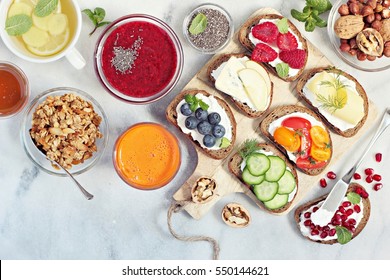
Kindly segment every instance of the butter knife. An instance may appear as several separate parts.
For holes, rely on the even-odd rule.
[[[370,149],[379,137],[385,130],[390,124],[390,108],[386,108],[378,129],[361,156],[354,166],[340,179],[336,183],[326,199],[320,208],[316,212],[312,213],[311,218],[312,222],[316,225],[323,226],[327,225],[331,220],[340,205],[346,194],[348,187],[355,172],[362,162],[364,158]]]

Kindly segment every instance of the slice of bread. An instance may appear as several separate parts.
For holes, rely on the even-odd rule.
[[[278,107],[268,114],[263,120],[260,124],[260,129],[262,134],[266,137],[282,151],[288,159],[288,155],[286,149],[275,141],[273,136],[269,132],[269,128],[271,124],[278,119],[282,117],[296,112],[301,113],[305,113],[311,116],[319,122],[322,123],[324,128],[327,132],[329,136],[330,142],[331,156],[333,150],[331,137],[328,130],[318,115],[309,109],[305,107],[294,105],[287,105]],[[331,157],[325,165],[319,168],[300,168],[297,166],[303,173],[310,175],[317,175],[321,173],[326,167],[330,163]]]
[[[177,114],[176,109],[179,103],[183,100],[186,95],[195,95],[199,93],[208,96],[212,96],[216,99],[218,103],[224,110],[226,112],[231,124],[232,130],[232,137],[230,145],[228,147],[214,150],[205,148],[201,146],[199,142],[193,139],[190,134],[186,134],[196,145],[198,147],[207,155],[215,159],[223,159],[227,157],[233,149],[236,137],[236,121],[232,112],[230,108],[226,102],[218,97],[210,94],[203,90],[194,89],[192,90],[186,90],[178,94],[172,101],[168,106],[166,110],[166,116],[167,120],[179,128],[177,121]]]
[[[278,19],[282,19],[283,16],[275,14],[268,14],[262,15],[255,16],[247,20],[242,26],[238,32],[238,38],[241,44],[247,49],[251,52],[255,49],[255,45],[250,41],[249,37],[248,37],[253,27],[258,24],[261,19],[272,19],[270,20]],[[305,38],[301,34],[294,24],[288,19],[288,25],[291,30],[297,37],[302,46],[301,48],[306,51],[307,55],[306,54],[305,66],[309,55],[307,43]],[[268,63],[263,63],[263,65],[269,69],[273,74],[285,81],[290,82],[295,80],[302,74],[305,67],[299,70],[297,74],[293,76],[288,76],[284,78],[278,76],[275,68]]]
[[[248,117],[253,118],[257,118],[263,115],[269,108],[272,101],[273,93],[273,84],[271,81],[271,87],[270,98],[268,106],[266,110],[262,111],[258,111],[253,109],[246,104],[241,102],[229,95],[225,93],[241,112]],[[212,76],[212,72],[222,65],[222,63],[227,62],[230,58],[230,57],[234,56],[238,58],[241,58],[248,55],[241,53],[235,53],[231,54],[222,54],[216,57],[209,65],[207,69],[207,78],[214,86],[216,81],[214,77]]]
[[[363,215],[362,219],[356,228],[352,236],[352,239],[359,235],[369,220],[371,208],[370,201],[368,198],[361,198],[363,206]],[[296,209],[294,214],[294,218],[297,224],[299,231],[301,231],[299,224],[302,218],[304,219],[302,215],[310,208],[319,202],[325,200],[328,195],[324,195],[316,199],[308,202],[300,206]],[[311,241],[324,244],[333,244],[338,243],[337,239],[325,240],[313,240],[308,236],[304,236]],[[364,189],[362,186],[356,183],[351,183],[348,188],[347,193],[355,192],[358,187]]]
[[[354,77],[347,73],[339,69],[332,67],[321,67],[312,69],[301,76],[297,83],[296,89],[298,93],[305,101],[309,105],[313,111],[315,111],[332,130],[336,133],[344,137],[351,137],[355,135],[364,124],[367,118],[369,109],[369,102],[366,93],[364,89],[361,85]],[[342,130],[338,127],[333,124],[321,113],[322,109],[313,105],[311,101],[308,99],[303,90],[306,84],[313,76],[323,71],[330,73],[334,73],[338,75],[342,75],[351,81],[356,85],[356,90],[359,95],[363,100],[364,112],[364,116],[356,126],[352,128],[346,130]]]
[[[267,209],[264,205],[264,209],[272,213],[282,213],[289,209],[293,202],[298,192],[298,177],[296,171],[294,167],[288,159],[276,148],[269,144],[263,143],[258,143],[259,150],[263,150],[267,152],[271,152],[275,155],[280,157],[286,162],[286,166],[290,168],[293,175],[295,179],[296,185],[296,189],[295,193],[294,198],[281,208],[274,210]],[[243,159],[239,152],[236,152],[230,159],[228,165],[229,171],[233,174],[244,184],[249,188],[251,188],[251,186],[247,184],[243,181],[242,175],[241,164]]]

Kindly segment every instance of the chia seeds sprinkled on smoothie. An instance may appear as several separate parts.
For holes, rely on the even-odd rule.
[[[124,74],[127,72],[131,73],[131,69],[132,69],[137,58],[139,54],[139,52],[138,52],[141,47],[143,42],[142,38],[138,36],[138,37],[130,48],[126,49],[122,47],[114,47],[113,50],[114,56],[111,61],[111,65],[118,71],[122,74]]]
[[[189,28],[193,19],[200,13],[204,14],[207,19],[207,25],[205,30],[201,33],[196,35],[189,33],[189,39],[193,45],[202,50],[207,51],[212,51],[222,46],[228,39],[230,29],[229,22],[228,18],[224,14],[217,10],[213,9],[202,9],[195,13],[191,18],[187,27]]]

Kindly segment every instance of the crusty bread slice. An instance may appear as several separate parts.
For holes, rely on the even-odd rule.
[[[254,50],[255,46],[249,39],[248,37],[251,31],[252,27],[258,24],[261,19],[282,19],[283,16],[275,14],[267,14],[265,15],[261,15],[255,16],[249,19],[243,24],[238,33],[238,38],[241,44],[247,49],[251,52]],[[292,22],[288,19],[288,25],[292,32],[298,37],[299,41],[302,45],[302,49],[304,49],[307,53],[305,64],[306,65],[308,58],[309,54],[306,39],[302,36],[300,32]],[[302,74],[305,67],[299,70],[297,74],[293,76],[288,76],[284,78],[278,76],[275,68],[268,63],[263,63],[263,65],[267,67],[272,73],[283,80],[290,82],[295,80]]]
[[[274,155],[278,156],[283,159],[286,163],[287,167],[289,167],[295,179],[296,185],[296,191],[293,199],[281,208],[274,210],[267,209],[264,205],[264,209],[272,213],[282,213],[289,209],[293,202],[298,192],[298,177],[296,171],[294,167],[288,159],[276,148],[269,144],[263,143],[259,143],[258,147],[262,150],[273,153]],[[233,174],[244,184],[249,188],[251,187],[243,181],[241,167],[240,168],[243,159],[238,151],[230,159],[228,165],[229,171]]]
[[[359,235],[359,234],[363,229],[367,223],[370,217],[371,207],[369,198],[362,198],[363,207],[362,212],[363,210],[363,217],[362,219],[356,228],[352,236],[352,239]],[[328,195],[324,195],[316,199],[308,202],[300,206],[296,209],[294,214],[294,218],[300,231],[299,224],[301,220],[301,214],[308,210],[312,206],[323,200],[325,200]],[[324,244],[333,244],[338,243],[337,239],[327,240],[313,240],[306,236],[304,237],[311,241]],[[357,187],[364,189],[362,186],[356,183],[351,183],[348,188],[347,193],[355,192]]]
[[[273,136],[269,132],[269,127],[271,123],[280,118],[286,115],[292,114],[297,112],[306,113],[314,118],[323,124],[321,118],[315,113],[306,107],[294,105],[287,105],[278,107],[268,114],[263,120],[260,124],[261,133],[265,136],[277,146],[286,156],[288,159],[288,155],[286,149],[275,141]],[[304,173],[310,175],[317,175],[323,171],[329,163],[331,159],[329,159],[326,164],[321,168],[309,168],[311,169],[301,168],[297,167]],[[323,125],[325,129],[329,135],[330,140],[330,144],[331,154],[333,150],[332,141],[329,132],[325,125]]]
[[[240,111],[248,117],[252,118],[256,118],[261,117],[264,113],[268,111],[269,108],[272,101],[273,93],[273,84],[271,81],[271,85],[270,100],[268,106],[265,111],[258,111],[253,109],[247,105],[235,99],[229,95],[225,93],[230,99],[238,108]],[[231,54],[222,54],[216,57],[209,65],[207,69],[207,78],[214,86],[216,81],[212,75],[212,72],[218,68],[222,63],[226,62],[233,56],[240,58],[241,58],[247,55],[246,54],[240,53],[235,53]]]
[[[232,139],[230,144],[227,148],[223,148],[215,150],[204,148],[196,141],[192,138],[190,134],[186,134],[205,154],[215,159],[223,159],[227,157],[233,149],[236,137],[236,121],[232,112],[230,108],[226,102],[216,96],[214,96],[203,90],[194,89],[192,90],[186,90],[178,94],[172,101],[168,106],[166,110],[166,119],[176,126],[178,126],[177,121],[177,115],[176,108],[179,103],[184,99],[185,95],[195,95],[199,93],[208,96],[213,96],[217,101],[220,106],[224,109],[228,116],[232,127]]]
[[[313,111],[315,111],[332,130],[336,133],[344,137],[351,137],[355,135],[364,124],[367,118],[369,109],[369,102],[366,93],[364,89],[361,85],[354,77],[347,73],[339,69],[332,67],[321,67],[319,68],[315,68],[308,71],[303,75],[298,80],[296,89],[298,93],[305,101],[309,105]],[[316,74],[321,72],[324,71],[331,73],[335,73],[343,76],[355,83],[358,94],[362,97],[364,106],[364,116],[358,124],[354,127],[343,131],[330,122],[321,112],[320,108],[314,106],[306,96],[303,91],[304,88],[309,79],[313,77]]]

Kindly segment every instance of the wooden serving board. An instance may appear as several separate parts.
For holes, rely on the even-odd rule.
[[[198,156],[198,162],[195,171],[173,196],[176,201],[190,201],[183,207],[193,218],[199,219],[222,197],[232,193],[244,193],[250,197],[260,208],[266,209],[262,203],[256,198],[254,194],[233,175],[229,171],[227,166],[230,158],[238,149],[245,140],[255,138],[262,142],[266,142],[265,138],[260,134],[259,127],[262,118],[252,119],[245,116],[236,109],[235,105],[228,101],[237,122],[237,136],[234,150],[231,155],[222,160],[216,160],[209,157],[197,146],[196,149]],[[345,138],[331,132],[331,136],[333,145],[333,155],[331,161],[326,170],[329,170],[343,155],[365,132],[376,120],[377,110],[372,102],[369,103],[369,113],[365,124],[355,136],[350,138]],[[299,98],[297,93],[295,92],[296,82],[286,82],[271,74],[269,75],[274,85],[273,94],[273,98],[270,110],[272,110],[278,106],[292,104],[305,105]],[[213,178],[216,182],[216,194],[212,200],[204,204],[194,204],[191,200],[191,189],[196,180],[202,176],[207,176]],[[324,175],[310,176],[305,174],[297,170],[298,176],[298,191],[295,200],[288,210],[277,215],[287,214],[313,187],[318,186],[319,179]],[[206,74],[208,64],[216,57],[213,57],[182,90],[193,89],[201,89],[227,100],[224,95],[219,92],[208,82]],[[332,64],[322,53],[307,40],[308,46],[308,61],[306,67],[306,71],[316,67],[328,66]],[[237,32],[233,39],[223,51],[223,53],[243,53],[247,50],[239,44]],[[261,14],[281,14],[272,8],[263,8],[256,11],[251,17],[257,16]]]

